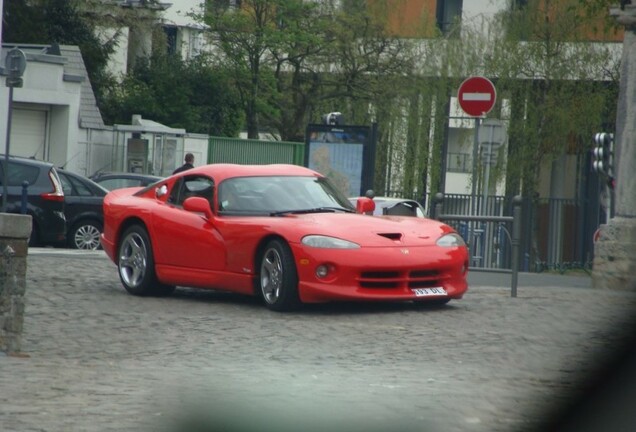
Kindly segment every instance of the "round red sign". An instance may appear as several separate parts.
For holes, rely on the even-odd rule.
[[[463,81],[458,90],[458,102],[460,106],[466,114],[476,117],[486,115],[493,107],[496,100],[496,90],[492,82],[486,78],[478,76],[470,77]]]

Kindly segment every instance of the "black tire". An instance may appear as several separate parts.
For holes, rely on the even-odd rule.
[[[260,261],[258,280],[258,288],[260,295],[268,309],[280,312],[294,310],[300,306],[300,302],[298,294],[298,278],[297,271],[292,252],[288,245],[284,242],[280,240],[272,240],[266,245]]]
[[[118,250],[117,260],[118,272],[122,283],[125,289],[131,294],[141,296],[159,296],[168,295],[174,291],[174,286],[161,284],[157,279],[155,271],[152,247],[149,236],[145,228],[139,225],[133,225],[126,230],[121,238]]]
[[[67,234],[67,241],[68,247],[75,249],[88,250],[97,250],[101,249],[100,235],[103,230],[103,226],[100,222],[92,220],[83,220],[76,223]]]

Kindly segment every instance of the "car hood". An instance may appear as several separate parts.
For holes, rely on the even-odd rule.
[[[449,226],[435,220],[424,218],[389,216],[372,216],[349,214],[342,214],[320,213],[321,214],[298,215],[291,215],[280,218],[280,227],[286,226],[290,231],[287,236],[290,241],[299,241],[306,235],[312,234],[330,236],[351,241],[366,247],[386,247],[392,245],[397,247],[433,245],[439,237],[454,230]],[[294,223],[290,223],[290,219],[294,219]]]

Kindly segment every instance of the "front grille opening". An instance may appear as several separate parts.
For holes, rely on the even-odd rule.
[[[378,289],[403,289],[426,288],[437,287],[441,285],[444,278],[442,272],[438,270],[430,270],[420,269],[411,271],[407,273],[402,273],[398,271],[369,271],[361,272],[358,283],[361,288]]]
[[[400,273],[396,271],[373,271],[369,272],[361,272],[360,286],[364,288],[380,289],[387,288],[397,288],[399,285],[400,277]]]
[[[399,284],[397,282],[379,281],[360,281],[360,285],[362,288],[381,289],[390,289],[399,287]]]
[[[411,278],[425,278],[438,277],[440,271],[436,270],[418,270],[416,271],[412,271],[409,276]]]
[[[380,271],[377,271],[373,272],[362,272],[361,277],[364,279],[381,279],[396,278],[399,276],[399,272],[395,271],[388,271],[384,272]]]
[[[409,278],[408,287],[412,289],[415,288],[426,288],[439,286],[441,281],[440,276],[440,270],[415,270],[409,273]]]

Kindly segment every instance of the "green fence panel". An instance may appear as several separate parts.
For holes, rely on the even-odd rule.
[[[219,137],[210,137],[208,151],[208,163],[225,163],[248,164],[270,164],[283,163],[304,166],[305,143],[294,142],[272,141]]]

